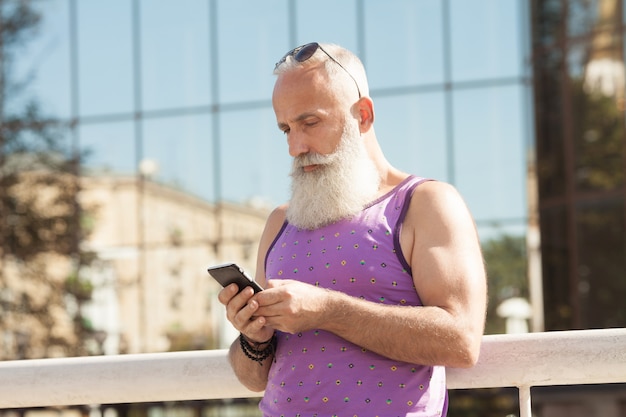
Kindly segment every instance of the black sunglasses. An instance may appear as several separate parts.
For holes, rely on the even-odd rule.
[[[275,65],[275,70],[286,61],[287,57],[291,56],[298,62],[302,62],[306,61],[312,57],[318,49],[325,53],[329,58],[346,72],[354,82],[357,89],[359,98],[361,98],[361,94],[360,89],[356,80],[350,72],[338,61],[325,50],[320,44],[316,42],[312,42],[304,45],[299,46],[291,50],[284,55]]]

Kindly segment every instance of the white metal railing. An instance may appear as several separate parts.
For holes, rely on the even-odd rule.
[[[0,408],[20,408],[44,406],[56,406],[231,398],[257,397],[262,394],[249,391],[238,382],[229,365],[226,350],[201,351],[31,360],[0,362]],[[593,330],[553,332],[516,335],[492,335],[484,337],[480,357],[476,366],[470,369],[448,369],[448,388],[453,389],[508,387],[519,387],[521,417],[531,417],[530,386],[571,385],[626,382],[626,329]]]

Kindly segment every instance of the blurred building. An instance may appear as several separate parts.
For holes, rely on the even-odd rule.
[[[220,288],[208,274],[205,267],[226,262],[236,262],[253,276],[256,264],[256,246],[264,226],[268,211],[262,208],[230,204],[212,204],[176,189],[139,177],[94,176],[82,178],[81,205],[92,208],[83,215],[91,230],[81,249],[94,253],[95,259],[83,273],[94,285],[92,300],[85,307],[86,316],[92,321],[93,327],[103,332],[104,353],[110,354],[215,348],[222,347],[231,340],[221,340],[227,325],[223,316],[223,308],[217,300],[217,293]]]

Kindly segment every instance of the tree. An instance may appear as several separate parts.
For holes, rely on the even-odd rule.
[[[82,341],[85,332],[90,330],[80,313],[80,304],[90,297],[91,288],[80,276],[80,267],[90,261],[90,257],[80,253],[79,244],[81,238],[78,171],[78,157],[66,142],[66,126],[42,114],[36,99],[24,97],[29,78],[21,79],[11,72],[16,55],[24,44],[35,35],[40,18],[29,1],[0,1],[0,219],[0,330],[3,334],[0,344],[0,359],[78,355],[85,354]]]
[[[512,297],[522,297],[528,299],[527,259],[526,250],[526,241],[524,236],[517,236],[503,235],[502,237],[485,242],[482,246],[487,271],[489,288],[489,300],[486,327],[486,334],[505,333],[505,321],[496,314],[497,307],[505,300]]]

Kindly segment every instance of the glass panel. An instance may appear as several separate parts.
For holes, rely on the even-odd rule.
[[[545,0],[538,2],[534,2],[532,23],[533,27],[533,40],[537,45],[548,46],[558,41],[562,36],[562,28],[564,24],[564,14],[563,7],[566,3],[561,0]]]
[[[540,197],[541,201],[551,198],[564,196],[566,192],[564,127],[563,90],[566,85],[563,81],[565,77],[563,73],[563,51],[559,48],[547,47],[536,51],[540,58],[535,60],[533,65],[534,77],[534,113],[536,128],[536,147],[537,169]]]
[[[489,298],[485,334],[497,334],[507,332],[506,318],[497,313],[500,305],[507,300],[516,297],[524,298],[528,302],[529,298],[527,270],[527,251],[525,229],[525,224],[509,224],[498,226],[479,226],[479,232],[481,236],[481,244],[489,281]],[[530,328],[528,320],[525,325]]]
[[[134,175],[136,171],[136,161],[133,122],[124,122],[97,124],[83,124],[79,126],[80,151],[88,153],[82,160],[82,168],[86,174]]]
[[[375,125],[377,136],[389,162],[398,169],[421,176],[439,180],[448,181],[447,175],[448,167],[444,99],[444,93],[429,93],[417,95],[376,98],[375,103],[376,116]]]
[[[278,129],[273,111],[269,109],[225,113],[221,115],[221,178],[223,198],[228,201],[235,202],[246,202],[252,200],[272,206],[285,202],[289,196],[289,173],[291,166],[291,162],[285,137]]]
[[[607,190],[618,189],[624,185],[624,163],[626,150],[623,145],[624,133],[624,108],[625,72],[621,44],[612,42],[616,39],[600,37],[603,41],[578,44],[574,45],[570,52],[568,69],[570,74],[572,97],[572,129],[575,159],[575,180],[578,188],[582,190]]]
[[[16,86],[10,82],[21,83],[26,82],[23,91],[12,90],[12,94],[7,99],[5,104],[18,110],[24,106],[28,100],[34,99],[41,107],[42,113],[48,116],[67,119],[71,116],[70,71],[69,32],[69,17],[68,2],[63,0],[53,0],[45,2],[34,2],[32,6],[36,12],[41,14],[41,21],[35,31],[36,36],[26,39],[32,39],[19,46],[12,58],[16,61],[13,66],[4,66],[11,71],[8,88]]]
[[[335,0],[320,0],[313,2],[294,2],[296,8],[297,22],[296,33],[297,31],[297,40],[296,45],[290,45],[288,49],[306,43],[315,41],[320,42],[326,42],[338,44],[358,54],[357,31],[357,23],[356,2],[350,1],[339,2]],[[332,10],[332,14],[328,12]],[[320,22],[324,22],[323,26]]]
[[[367,59],[366,66],[369,72],[370,88],[373,89],[423,84],[440,83],[444,81],[442,26],[442,6],[440,1],[391,0],[393,1],[365,1],[365,44],[367,48],[365,55]]]
[[[158,181],[190,193],[210,201],[214,200],[213,146],[211,138],[211,122],[210,115],[192,115],[187,116],[145,120],[143,134],[144,145],[142,158],[144,173],[154,179]]]
[[[183,8],[179,3],[168,0],[141,0],[141,56],[143,108],[147,110],[204,105],[210,104],[210,86],[211,68],[209,64],[209,20],[208,3],[204,0],[187,0]]]
[[[219,0],[218,5],[218,22],[229,22],[225,24],[220,24],[218,69],[220,78],[220,102],[249,101],[261,100],[270,102],[274,81],[272,73],[275,64],[290,47],[288,43],[287,0],[267,0],[262,2],[241,0]]]
[[[568,260],[571,255],[570,243],[571,239],[566,222],[568,213],[564,206],[555,206],[540,210],[540,218],[542,265],[545,317],[545,331],[565,330],[574,328],[576,304],[571,296],[570,267]]]
[[[567,3],[568,32],[568,36],[573,37],[581,36],[593,31],[612,30],[619,30],[620,22],[620,17],[618,13],[620,0],[569,0]]]
[[[578,294],[580,298],[582,328],[603,328],[622,327],[626,326],[626,306],[623,301],[626,297],[626,281],[625,277],[626,265],[626,232],[625,217],[626,209],[623,198],[611,200],[599,200],[579,206],[577,211],[578,245],[579,260],[578,271]]]
[[[132,3],[126,0],[110,0],[105,2],[76,2],[78,14],[78,47],[80,110],[80,116],[129,112],[133,110],[133,41],[131,25],[132,15]]]
[[[527,228],[528,230],[527,224],[522,221],[504,221],[500,222],[496,221],[481,221],[477,222],[477,228],[480,239],[482,243],[487,243],[493,241],[499,241],[504,239],[508,236],[519,237],[524,237],[525,239]]]
[[[465,0],[450,0],[451,17],[450,21],[452,52],[452,81],[461,81],[520,76],[522,69],[522,43],[520,39],[520,25],[519,2],[515,0],[485,0],[478,2],[472,2]]]
[[[522,86],[510,86],[475,90],[459,91],[454,93],[454,131],[455,177],[456,183],[477,220],[520,219],[526,218],[526,184],[525,180],[526,160],[522,123]]]

